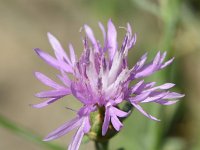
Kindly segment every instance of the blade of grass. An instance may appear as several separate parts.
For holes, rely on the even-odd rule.
[[[139,7],[146,11],[150,12],[151,13],[159,18],[162,17],[160,15],[160,11],[158,6],[155,6],[157,5],[147,0],[132,0],[134,3],[135,4]]]
[[[173,54],[173,50],[172,47],[176,31],[177,31],[177,25],[180,19],[180,8],[182,0],[159,0],[160,4],[161,5],[157,6],[153,3],[147,0],[143,0],[137,1],[139,0],[133,0],[134,4],[135,4],[143,10],[144,10],[154,15],[163,22],[163,32],[161,42],[159,46],[162,49],[166,51],[167,49],[168,53],[168,57]],[[148,145],[148,149],[151,150],[160,149],[164,141],[163,140],[163,136],[165,133],[165,129],[163,123],[161,124],[156,123],[151,121],[147,123],[148,131],[147,129],[146,136],[151,141],[146,145]],[[157,79],[162,83],[166,81],[167,78],[169,81],[169,76],[168,72],[170,72],[169,68],[163,72],[160,72],[156,74]],[[165,117],[161,106],[154,106],[150,108],[151,114],[159,114],[161,119]],[[171,122],[169,119],[167,123],[169,126]],[[173,117],[169,118],[173,120]],[[175,73],[177,72],[172,72]]]
[[[28,130],[15,123],[11,121],[5,117],[1,115],[0,116],[0,127],[2,127],[8,130],[14,134],[15,134],[25,139],[42,146],[45,148],[49,149],[50,150],[65,150],[65,148],[61,147],[61,146],[50,143],[44,142],[40,136],[34,134]]]

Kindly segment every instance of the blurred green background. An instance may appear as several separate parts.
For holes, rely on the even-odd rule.
[[[147,51],[152,58],[158,50],[164,51],[168,51],[168,57],[176,56],[176,58],[172,66],[150,77],[148,80],[154,80],[159,83],[170,82],[175,82],[177,85],[174,90],[187,94],[180,102],[173,106],[163,107],[156,105],[151,105],[143,106],[146,110],[162,120],[161,122],[155,122],[148,119],[136,111],[124,122],[124,127],[121,132],[110,141],[110,150],[154,150],[200,150],[200,88],[200,0],[0,0],[0,41],[1,45],[0,64],[0,150],[64,150],[70,141],[73,134],[73,132],[57,140],[50,142],[42,142],[41,139],[51,131],[74,116],[72,112],[66,109],[65,106],[77,108],[77,104],[71,96],[67,97],[51,106],[38,110],[30,107],[29,104],[34,104],[40,102],[39,98],[34,97],[34,94],[45,88],[33,75],[34,71],[41,71],[53,78],[56,71],[47,65],[37,57],[32,48],[38,47],[52,54],[52,51],[46,36],[47,31],[53,33],[61,42],[66,49],[69,42],[72,42],[78,54],[80,54],[82,47],[81,39],[82,33],[78,32],[82,25],[86,23],[92,27],[96,36],[102,39],[101,34],[97,24],[99,20],[106,25],[108,19],[111,18],[117,27],[121,26],[125,26],[129,21],[137,35],[137,42],[135,47],[129,54],[129,63],[131,67],[143,53]],[[81,150],[94,149],[92,142],[81,145]],[[118,38],[119,44],[123,37],[125,31],[118,28]]]

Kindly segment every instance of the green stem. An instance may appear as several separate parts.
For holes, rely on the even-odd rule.
[[[95,146],[96,150],[108,150],[108,144],[109,146],[108,142],[109,143],[108,141],[104,141],[100,142],[99,141],[95,141]]]

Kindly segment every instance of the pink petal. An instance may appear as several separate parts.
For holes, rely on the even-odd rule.
[[[161,57],[160,62],[160,66],[162,64],[166,56],[167,52],[164,52]]]
[[[158,52],[152,63],[148,64],[144,67],[137,73],[136,72],[135,78],[139,78],[151,75],[153,73],[159,69],[160,56],[160,52]]]
[[[119,70],[121,69],[122,59],[122,55],[117,51],[115,54],[115,55],[113,59],[111,68],[109,72],[108,78],[109,82],[109,84],[113,83],[113,80],[114,82],[116,78]]]
[[[58,97],[62,96],[60,97],[71,94],[71,91],[68,89],[63,89],[61,90],[56,90],[44,91],[36,94],[37,97],[42,98],[52,98]]]
[[[77,117],[75,118],[70,121],[65,123],[61,126],[46,136],[44,140],[42,141],[48,141],[56,139],[66,134],[75,128],[81,125],[81,120]]]
[[[63,61],[63,57],[69,64],[71,63],[63,48],[60,43],[56,38],[57,37],[54,37],[51,33],[47,33],[49,41],[51,45],[54,50],[56,56],[58,60]]]
[[[72,64],[75,65],[76,61],[76,57],[73,46],[71,45],[73,44],[69,44],[70,56]]]
[[[130,35],[131,37],[132,35],[132,31],[130,23],[127,23],[127,31]]]
[[[144,83],[143,87],[144,85],[144,89],[151,88],[157,83],[155,82],[146,82],[148,83]]]
[[[129,50],[134,44],[135,46],[137,38],[136,32],[129,43],[129,48],[128,46]]]
[[[84,129],[84,133],[88,133],[90,131],[91,127],[89,117],[85,117],[84,121],[85,123]]]
[[[111,60],[112,60],[114,56],[117,49],[117,34],[116,29],[114,25],[111,20],[111,18],[108,22],[108,26],[107,24],[108,29],[107,36],[109,51],[109,55]]]
[[[161,70],[162,69],[169,65],[173,62],[174,58],[175,57],[172,58],[166,62],[161,66]]]
[[[119,117],[126,117],[130,114],[128,113],[116,108],[117,107],[113,107],[111,108],[114,114]]]
[[[104,27],[102,23],[100,22],[98,23],[103,35],[104,41],[105,46],[106,44],[106,32]]]
[[[58,97],[56,98],[52,98],[45,101],[41,103],[32,105],[31,106],[35,108],[42,108],[49,105],[50,104],[56,101],[61,98],[63,97]]]
[[[73,138],[72,143],[69,145],[68,150],[78,150],[80,146],[82,138],[83,138],[84,134],[83,130],[84,126],[84,124],[82,125],[81,126],[78,130]]]
[[[108,129],[110,122],[110,114],[108,109],[106,109],[105,113],[104,120],[102,128],[102,135],[104,136],[106,133]]]
[[[36,48],[34,49],[36,53],[37,53],[40,58],[41,58],[48,64],[59,70],[60,68],[60,67],[57,60],[51,56],[47,53],[43,51],[38,48]]]
[[[172,105],[178,102],[179,100],[170,101],[162,100],[163,99],[159,100],[153,101],[162,105]]]
[[[169,94],[162,98],[165,99],[177,99],[181,98],[185,96],[184,94],[180,94],[175,92],[170,92]]]
[[[84,25],[85,31],[87,36],[95,47],[96,49],[97,47],[97,43],[94,35],[92,30],[88,25]]]
[[[113,115],[111,116],[111,120],[113,127],[117,130],[115,131],[119,131],[123,126],[123,125],[119,120],[116,115]]]
[[[143,110],[142,107],[134,103],[131,103],[134,107],[140,111],[143,115],[151,119],[156,121],[160,121],[160,120],[152,116]]]
[[[71,81],[67,75],[66,75],[63,71],[62,76],[61,75],[57,75],[57,76],[60,80],[60,81],[66,85],[68,87],[70,87],[71,83]]]
[[[171,88],[175,86],[175,84],[173,83],[165,83],[165,84],[152,88],[145,90],[145,92],[149,91],[147,92],[158,90],[156,89],[166,90]]]
[[[46,85],[52,87],[56,89],[59,89],[64,88],[64,87],[58,84],[54,81],[49,78],[45,75],[39,72],[35,72],[35,76],[38,77],[36,78]]]
[[[144,93],[139,94],[141,95],[137,95],[134,97],[130,98],[130,101],[133,102],[139,102],[145,100],[151,93],[152,92],[148,92]]]
[[[141,81],[137,83],[133,86],[131,88],[131,92],[133,95],[144,82],[144,80]]]
[[[140,59],[137,63],[136,66],[137,64],[137,69],[139,69],[144,66],[145,62],[146,62],[148,53],[145,53]]]
[[[155,101],[161,99],[166,96],[169,92],[162,92],[160,93],[159,93],[151,97],[152,96],[149,97],[143,101],[142,102],[142,103],[146,103]]]

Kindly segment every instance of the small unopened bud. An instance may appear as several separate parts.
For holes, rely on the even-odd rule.
[[[99,107],[98,110],[92,113],[91,113],[90,117],[91,123],[91,128],[89,133],[87,134],[90,139],[96,141],[106,141],[108,140],[118,133],[118,130],[117,132],[111,124],[110,124],[107,132],[105,136],[102,136],[102,127],[104,119],[105,109],[104,107]]]
[[[100,141],[100,142],[109,140],[110,139],[118,133],[119,132],[115,130],[111,123],[110,124],[108,128],[108,130],[105,136],[102,136],[102,127],[104,119],[105,111],[105,107],[99,107],[97,111],[93,112],[90,114],[91,128],[89,133],[87,133],[88,137],[92,140],[96,141]],[[132,111],[132,107],[133,108],[131,104],[127,102],[127,103],[124,104],[121,108],[121,110],[123,110],[127,112],[128,112]],[[122,118],[119,120],[123,121],[125,119],[123,118],[122,120]]]

